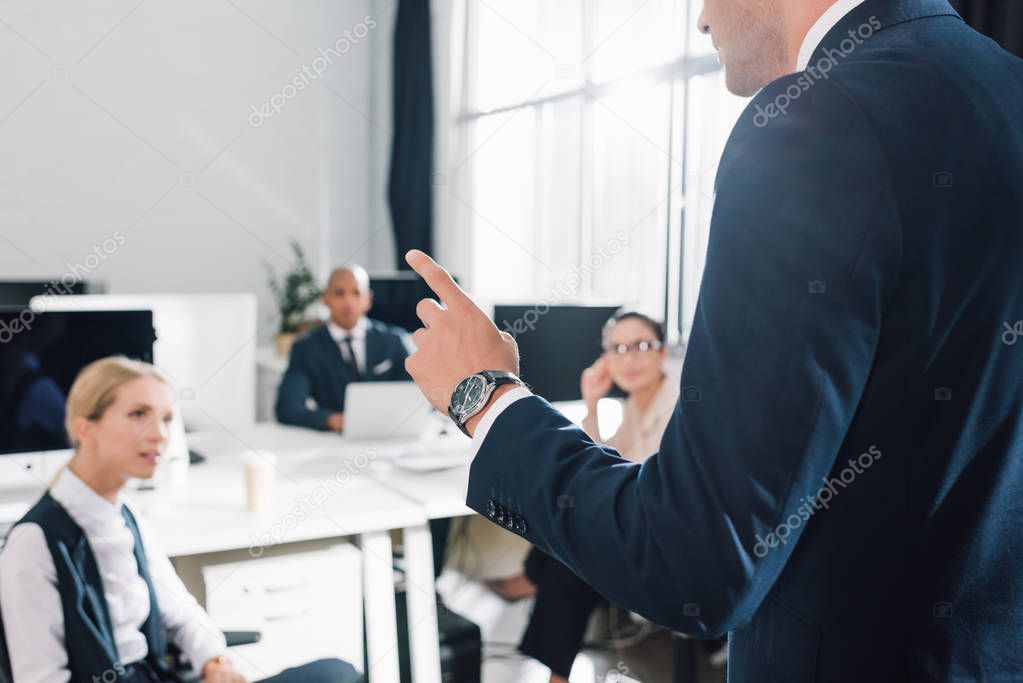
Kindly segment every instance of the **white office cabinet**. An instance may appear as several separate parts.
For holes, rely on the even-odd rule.
[[[333,657],[348,661],[361,671],[363,659],[362,584],[361,552],[355,547],[347,544],[324,549],[203,567],[207,610],[213,621],[223,630],[260,631],[263,637],[260,643],[231,648],[230,656],[242,673],[252,680],[268,677],[286,668],[322,658]]]
[[[288,365],[288,359],[279,356],[275,348],[271,347],[259,347],[256,352],[256,422],[276,422],[275,410],[274,410],[278,388]]]

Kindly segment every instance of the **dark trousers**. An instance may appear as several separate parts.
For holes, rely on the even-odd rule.
[[[608,603],[603,597],[558,560],[533,547],[525,562],[525,574],[537,588],[534,604],[528,625],[519,647],[519,651],[549,667],[553,673],[568,678],[572,664],[582,645],[590,615],[596,607]]]
[[[147,662],[143,661],[126,666],[124,672],[119,676],[107,676],[111,672],[106,672],[97,679],[101,681],[113,680],[119,683],[165,683],[168,679],[160,677]],[[75,680],[73,676],[71,680]]]
[[[434,578],[439,578],[443,570],[446,556],[449,535],[452,524],[452,518],[445,518],[441,519],[433,519],[429,521],[429,525],[431,533],[432,541],[434,565]]]
[[[362,679],[362,675],[358,673],[351,664],[338,659],[324,659],[297,667],[284,670],[279,674],[263,680],[258,683],[359,683]]]
[[[276,675],[258,682],[259,683],[359,683],[363,678],[349,663],[336,659],[324,659],[297,667],[287,669]],[[118,683],[164,683],[146,662],[139,662],[127,666],[123,675],[117,678]]]

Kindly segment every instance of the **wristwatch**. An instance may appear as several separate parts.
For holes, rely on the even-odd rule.
[[[465,378],[457,385],[451,396],[448,411],[449,416],[467,436],[471,436],[465,425],[467,421],[482,410],[488,403],[493,393],[498,386],[509,384],[525,385],[514,373],[502,371],[483,371]]]

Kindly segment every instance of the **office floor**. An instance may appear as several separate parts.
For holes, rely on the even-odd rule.
[[[549,683],[549,672],[546,667],[518,653],[516,647],[528,621],[532,605],[531,599],[509,604],[484,587],[482,580],[511,575],[520,570],[529,545],[520,538],[499,529],[481,519],[466,518],[467,526],[455,525],[446,569],[438,581],[438,591],[447,606],[480,626],[484,643],[483,683]],[[617,672],[643,683],[674,683],[675,640],[668,632],[650,627],[645,637],[632,639],[621,647],[602,646],[598,649],[587,649],[576,658],[570,678],[570,683],[616,683]],[[725,666],[713,667],[705,643],[698,643],[699,674],[696,683],[725,683]],[[598,616],[591,625],[591,636],[606,631],[604,621]]]

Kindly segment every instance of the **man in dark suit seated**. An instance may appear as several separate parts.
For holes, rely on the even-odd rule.
[[[409,355],[410,343],[408,334],[402,329],[366,317],[372,306],[372,293],[367,272],[359,265],[347,265],[336,269],[330,276],[321,298],[330,312],[329,321],[295,343],[290,354],[289,366],[279,386],[275,408],[277,419],[282,423],[322,430],[343,431],[345,388],[352,381],[402,381],[410,379],[404,368],[404,360]]]

